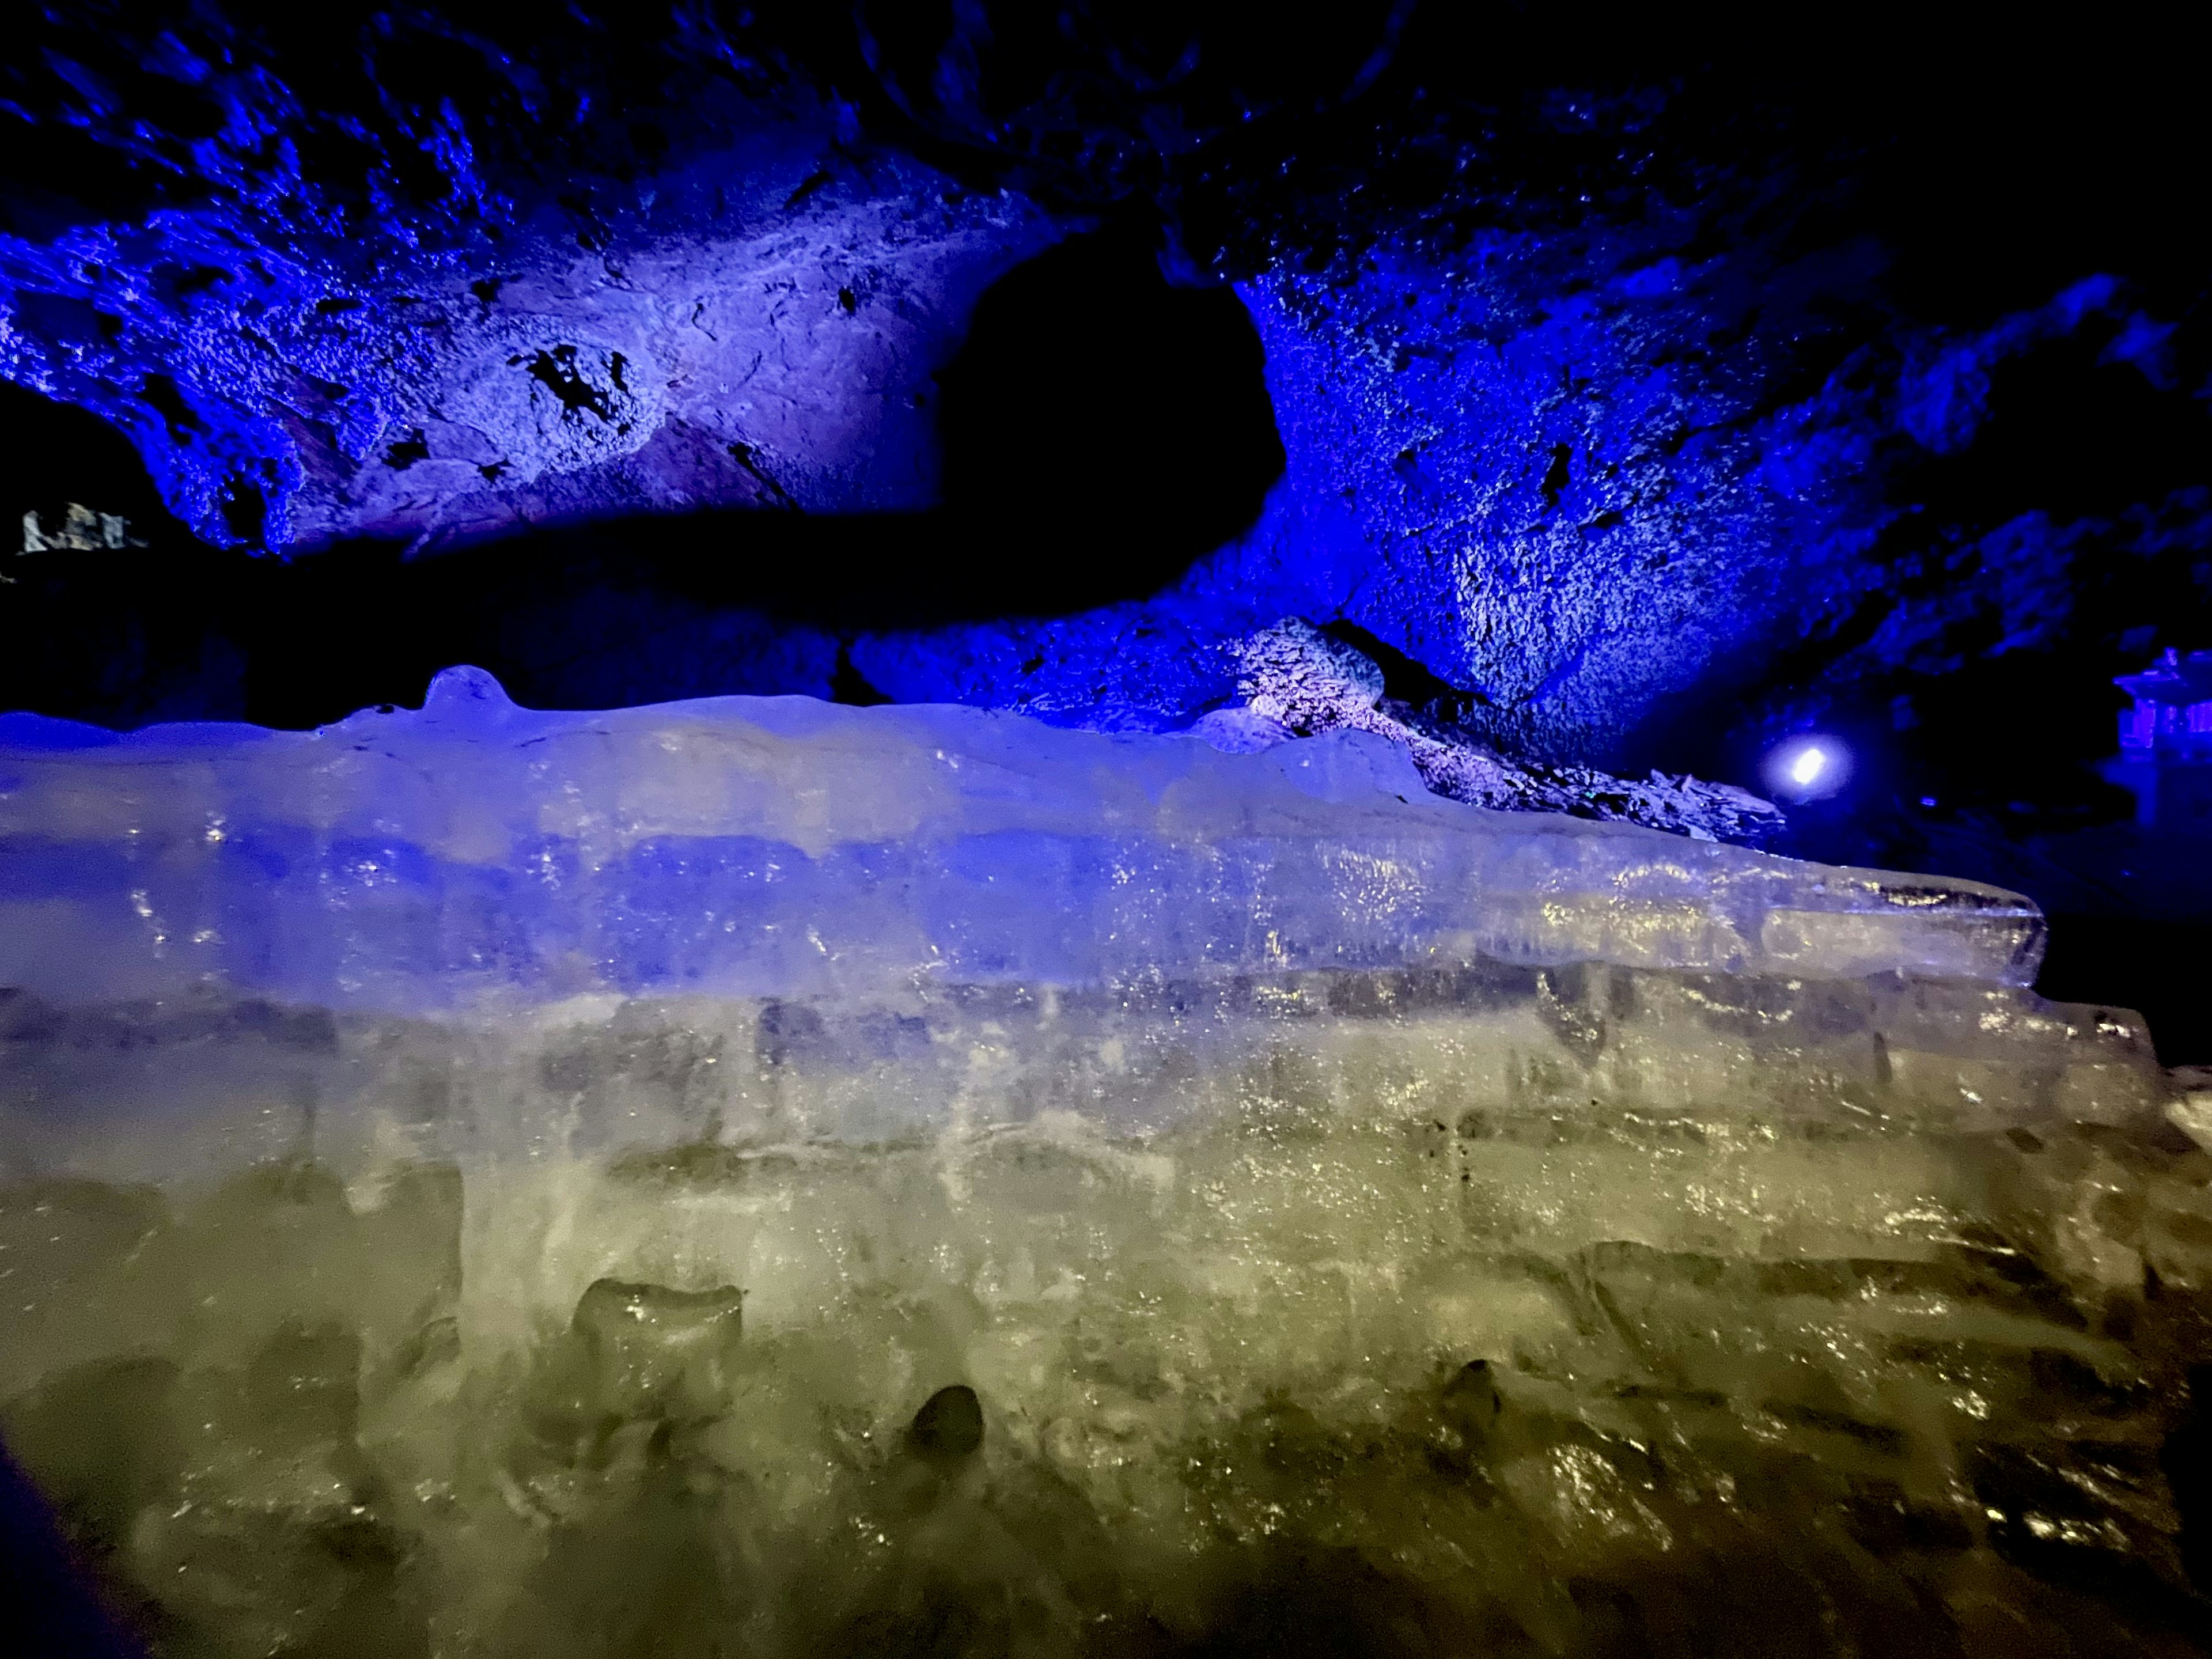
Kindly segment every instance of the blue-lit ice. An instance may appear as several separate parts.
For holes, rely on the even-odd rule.
[[[727,699],[603,714],[530,713],[465,669],[441,676],[422,711],[368,713],[313,734],[173,726],[123,737],[15,715],[0,730],[0,1433],[164,1650],[224,1655],[1107,1654],[1264,1651],[1290,1607],[1327,1652],[1620,1654],[1623,1631],[1678,1630],[1680,1652],[1887,1653],[1898,1607],[1967,1655],[2010,1655],[2014,1607],[2064,1621],[2098,1652],[2135,1652],[2133,1613],[2079,1588],[2124,1558],[2134,1583],[2180,1583],[2176,1503],[2149,1453],[2179,1422],[2212,1279],[2212,1164],[2183,1137],[2203,1115],[2157,1066],[2134,1016],[2034,998],[2041,920],[2024,899],[1962,883],[1817,866],[1621,824],[1482,810],[1428,793],[1403,748],[1357,730],[1256,747],[1249,720],[1185,736],[1099,736],[968,709]],[[1705,1601],[1777,1614],[1699,1624]]]
[[[2033,980],[2043,925],[2029,901],[1975,884],[1829,868],[1618,824],[1480,810],[1437,798],[1392,744],[1352,731],[1235,754],[1194,736],[1099,735],[959,707],[848,708],[802,698],[728,698],[597,714],[524,711],[477,670],[441,675],[422,711],[366,712],[314,733],[179,725],[122,736],[21,715],[0,721],[0,981],[60,998],[159,996],[203,986],[342,1009],[407,1012],[593,994],[836,995],[963,982],[1094,987],[1321,969],[1441,969],[1484,961],[1844,979],[1887,972],[2018,987]]]

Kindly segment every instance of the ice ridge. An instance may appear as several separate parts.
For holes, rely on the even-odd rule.
[[[2030,900],[1978,884],[1819,866],[1615,823],[1488,811],[1431,794],[1404,751],[1376,735],[1346,730],[1238,754],[1198,737],[1069,732],[1011,714],[935,705],[851,708],[802,698],[727,697],[588,714],[521,709],[480,669],[440,674],[421,710],[368,710],[314,732],[178,724],[120,734],[29,715],[0,716],[0,981],[56,1000],[163,995],[191,986],[388,1013],[588,994],[832,995],[940,980],[1083,986],[1324,969],[1437,968],[1480,960],[1840,978],[1887,973],[2027,986],[2039,964],[2044,923]]]

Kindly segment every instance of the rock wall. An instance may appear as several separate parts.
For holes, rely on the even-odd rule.
[[[356,702],[412,698],[430,668],[482,660],[526,696],[569,706],[733,690],[968,702],[1105,728],[1173,728],[1235,698],[1237,642],[1286,615],[1356,627],[1452,694],[1483,740],[1539,762],[1739,777],[1776,734],[1820,721],[1881,752],[1861,775],[1907,796],[2038,792],[2068,810],[2102,798],[2075,767],[2108,739],[2103,681],[2166,640],[2196,645],[2212,587],[2203,248],[2163,200],[2156,161],[2187,141],[2153,68],[1925,33],[1896,52],[1884,12],[1818,59],[1623,16],[1589,28],[1419,7],[1349,12],[1295,41],[1231,7],[1165,22],[1109,9],[1042,24],[983,5],[931,17],[691,6],[504,25],[470,14],[341,6],[311,21],[138,5],[46,15],[8,48],[4,118],[27,136],[0,195],[0,375],[120,426],[196,544],[307,556],[362,539],[534,571],[522,643],[507,599],[386,599],[337,581],[417,632],[399,685],[355,690]],[[1133,353],[1120,386],[1068,382],[1023,459],[1098,447],[1101,398],[1123,435],[988,536],[939,507],[939,373],[957,368],[983,294],[1045,247],[1096,231],[1184,287],[1233,292],[1258,339],[1275,432],[1220,434],[1224,474],[1280,440],[1284,472],[1254,519],[1198,513],[1207,445],[1169,367]],[[1067,341],[1112,331],[1114,299],[1075,288],[1031,346],[1046,385]],[[53,712],[127,720],[143,710],[72,691],[64,660],[22,693]],[[1179,520],[1249,523],[1192,562],[1161,527]],[[1996,698],[2020,709],[2017,732],[1992,734],[1971,712]],[[2017,776],[2053,743],[2069,763],[2028,787]],[[600,526],[585,556],[534,535]],[[1115,516],[1123,497],[1164,488],[1157,512]],[[271,634],[319,627],[301,599]]]

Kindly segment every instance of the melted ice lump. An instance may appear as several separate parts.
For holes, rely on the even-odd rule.
[[[122,737],[17,716],[0,728],[0,1428],[120,1627],[156,1652],[191,1656],[1234,1655],[2187,1654],[2203,1650],[2212,1274],[2211,1113],[2157,1067],[2135,1017],[2033,998],[2041,918],[2019,897],[1963,884],[1814,866],[1619,825],[1480,811],[1426,794],[1399,750],[1356,732],[1224,754],[1201,738],[1079,734],[977,711],[734,699],[586,715],[520,711],[482,674],[453,672],[421,712],[369,713],[315,734],[174,726]]]

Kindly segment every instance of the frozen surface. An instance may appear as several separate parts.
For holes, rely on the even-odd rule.
[[[528,714],[461,671],[418,713],[368,714],[315,735],[173,726],[125,738],[17,718],[1,724],[0,1429],[127,1623],[169,1654],[348,1655],[1899,1654],[2156,1654],[2200,1652],[2203,1413],[2189,1384],[2212,1357],[2212,1171],[2196,1094],[2158,1069],[2135,1017],[2033,996],[2039,918],[2000,891],[1804,865],[1618,824],[1486,811],[1428,794],[1399,747],[1357,732],[1228,753],[1200,738],[1071,733],[979,711],[729,700],[597,715]]]
[[[1251,754],[1223,753],[1200,738],[1068,732],[1015,716],[951,708],[845,708],[807,700],[732,698],[586,715],[521,711],[478,672],[441,675],[422,712],[366,713],[313,734],[222,726],[161,726],[125,737],[21,715],[0,720],[0,981],[63,998],[165,994],[205,984],[334,1007],[416,1012],[504,996],[538,1000],[584,994],[807,994],[942,980],[1088,985],[1321,968],[1398,968],[1501,961],[1854,977],[1887,971],[2024,985],[2040,954],[2041,920],[2027,900],[1977,885],[1825,868],[1614,824],[1481,811],[1432,798],[1407,758],[1384,738],[1346,732]]]

